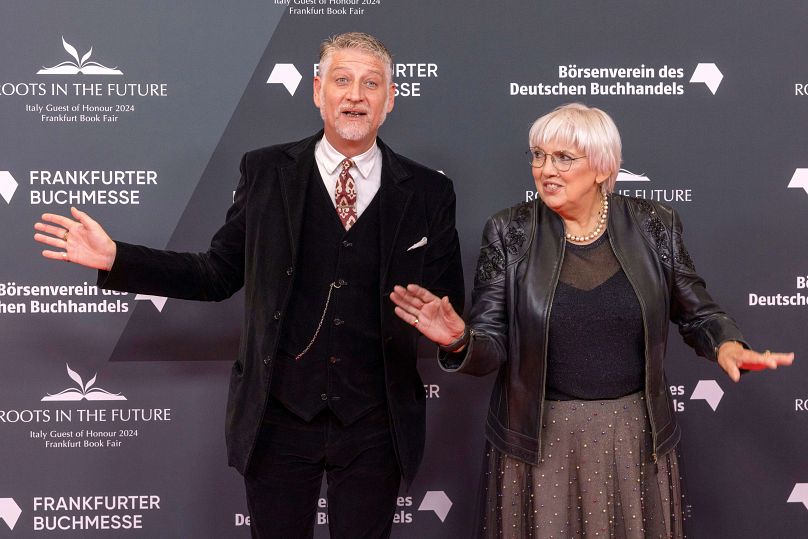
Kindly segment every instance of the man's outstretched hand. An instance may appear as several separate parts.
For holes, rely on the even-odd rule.
[[[34,236],[34,240],[60,250],[43,250],[42,255],[47,258],[71,262],[95,269],[108,270],[112,267],[116,254],[116,244],[98,223],[85,213],[75,208],[71,208],[71,213],[74,219],[60,215],[47,213],[42,215],[42,222],[35,223],[34,228],[38,231]]]

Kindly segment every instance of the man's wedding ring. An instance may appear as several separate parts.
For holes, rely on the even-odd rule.
[[[69,231],[67,230],[65,230],[61,238],[63,241],[67,241],[68,235],[69,235]]]

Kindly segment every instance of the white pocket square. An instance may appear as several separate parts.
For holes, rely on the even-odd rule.
[[[427,237],[422,237],[419,241],[415,243],[406,250],[409,251],[419,248],[427,244]]]

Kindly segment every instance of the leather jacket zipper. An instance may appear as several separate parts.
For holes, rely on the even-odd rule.
[[[541,393],[541,398],[539,404],[539,420],[538,425],[539,433],[538,437],[540,440],[543,421],[543,415],[546,391],[546,379],[548,358],[547,354],[548,350],[549,334],[549,319],[551,314],[553,301],[565,255],[566,245],[566,239],[564,231],[562,226],[561,241],[561,255],[553,277],[552,287],[547,306],[545,321],[545,328],[543,358],[543,387]],[[541,457],[541,445],[539,444],[537,453],[540,461]]]
[[[655,464],[657,463],[657,456],[656,452],[657,444],[657,430],[655,426],[650,403],[650,398],[647,392],[649,385],[648,377],[649,375],[649,353],[648,332],[646,312],[646,307],[643,298],[638,292],[637,288],[630,274],[624,270],[624,272],[634,291],[640,305],[641,309],[643,323],[645,351],[644,349],[645,363],[645,403],[648,414],[652,437],[652,457]],[[611,234],[608,239],[612,249],[622,268],[626,268],[620,254],[614,245]]]

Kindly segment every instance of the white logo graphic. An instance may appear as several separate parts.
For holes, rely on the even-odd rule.
[[[796,483],[786,503],[802,503],[808,510],[808,483]]]
[[[636,174],[626,169],[620,168],[616,180],[618,182],[650,182],[651,180],[646,175],[640,174]]]
[[[281,63],[277,63],[274,67],[267,81],[268,84],[282,84],[289,91],[290,95],[294,95],[297,88],[302,78],[302,76],[293,64]]]
[[[808,169],[804,168],[799,168],[801,169],[796,169],[788,185],[788,188],[800,188],[804,190],[808,195]]]
[[[146,300],[151,301],[155,308],[160,312],[161,312],[168,298],[165,297],[149,295],[141,294],[137,294],[134,299],[137,300]]]
[[[704,83],[709,88],[714,96],[723,79],[723,75],[714,63],[699,63],[694,71],[692,76],[689,82],[694,83]]]
[[[724,392],[715,380],[700,380],[697,384],[689,400],[705,400],[715,412],[723,396]]]
[[[10,204],[12,198],[18,186],[18,184],[9,171],[0,171],[0,195],[4,198],[6,202]]]
[[[79,388],[68,388],[54,395],[48,394],[40,400],[43,401],[78,401],[82,400],[97,401],[128,400],[121,393],[115,394],[97,387],[92,387],[96,380],[97,376],[96,374],[84,385],[82,378],[66,364],[68,374],[70,378],[78,384]]]
[[[443,523],[452,506],[452,502],[445,493],[444,491],[427,491],[418,509],[420,511],[433,511]]]
[[[88,61],[93,51],[91,46],[89,51],[80,58],[77,50],[62,38],[63,47],[74,60],[68,60],[48,68],[44,67],[37,72],[37,74],[56,75],[73,75],[77,74],[92,75],[124,75],[121,71],[116,68],[109,68],[97,62],[92,61]]]
[[[4,520],[10,529],[13,530],[22,511],[13,498],[0,498],[0,520]]]

